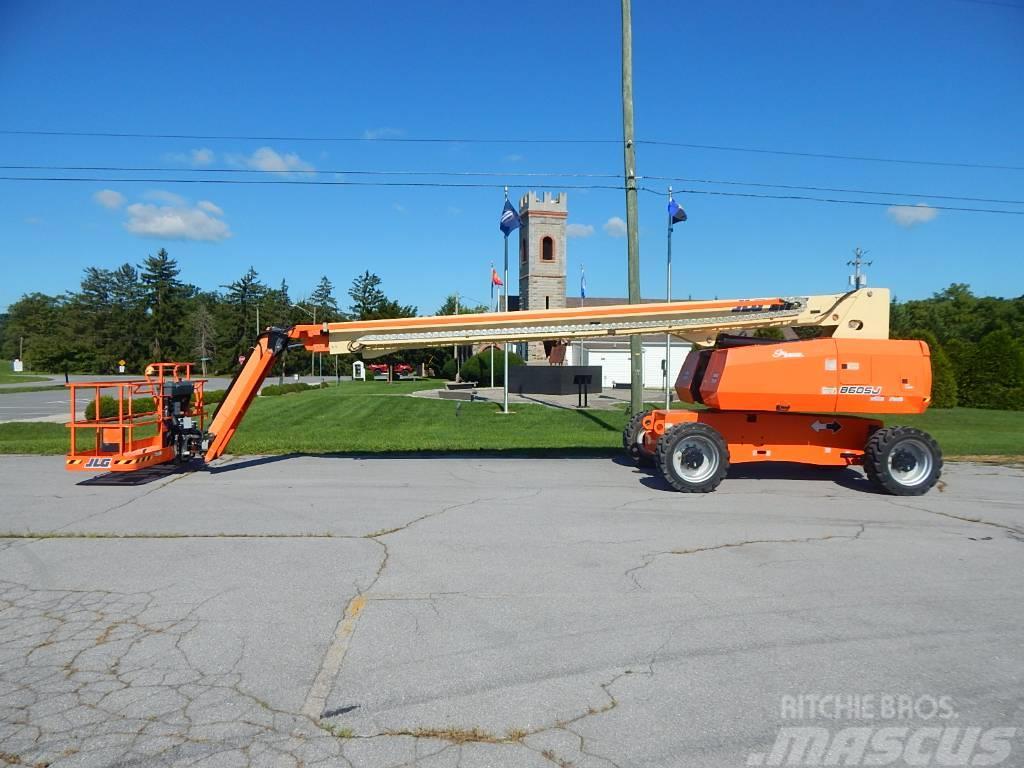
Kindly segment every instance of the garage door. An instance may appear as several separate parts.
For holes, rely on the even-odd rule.
[[[643,361],[644,379],[644,386],[648,389],[662,389],[664,385],[664,375],[662,365],[665,358],[665,351],[664,346],[646,345],[644,349]],[[689,346],[673,345],[671,351],[669,370],[669,385],[674,384],[677,375],[689,350]]]
[[[587,349],[588,365],[601,366],[602,370],[602,387],[612,388],[615,383],[628,383],[630,379],[630,358],[628,350],[593,350]]]

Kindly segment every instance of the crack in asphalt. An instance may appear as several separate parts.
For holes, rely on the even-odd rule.
[[[1006,532],[1015,538],[1019,536],[1024,536],[1024,529],[1019,528],[1009,525],[986,520],[978,517],[971,517],[963,516],[931,509],[924,507],[906,503],[900,503],[897,498],[885,498],[884,500],[891,505],[904,509],[908,509],[969,523],[988,526],[997,528]]]
[[[233,662],[214,672],[203,670],[188,647],[200,622],[199,611],[221,595],[213,594],[174,616],[158,605],[155,591],[119,592],[104,590],[34,589],[24,584],[0,580],[0,758],[14,765],[56,765],[68,760],[88,765],[163,766],[190,764],[205,760],[218,765],[275,763],[308,766],[333,766],[344,760],[341,747],[309,718],[274,707],[243,688],[239,667],[247,648],[243,637]]]
[[[447,505],[436,511],[424,513],[402,525],[357,537],[372,541],[382,548],[382,556],[373,577],[366,586],[357,586],[357,593],[346,606],[339,620],[301,710],[303,714],[318,721],[323,717],[324,707],[340,671],[361,615],[369,598],[368,594],[381,578],[390,560],[390,550],[383,538],[409,529],[424,521],[435,518],[460,508],[470,506],[494,499],[485,497],[476,497],[468,501]],[[520,498],[529,498],[537,494],[529,494]]]
[[[866,524],[857,524],[858,531],[852,535],[830,534],[824,536],[777,539],[752,539],[694,548],[667,550],[645,554],[641,564],[628,569],[623,574],[635,584],[632,591],[641,590],[645,587],[639,582],[637,574],[648,567],[660,557],[669,556],[684,556],[726,549],[736,548],[759,544],[794,544],[809,543],[833,540],[858,540],[866,530]]]

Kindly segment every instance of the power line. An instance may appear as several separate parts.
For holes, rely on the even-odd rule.
[[[259,185],[321,186],[394,187],[476,188],[503,189],[504,185],[500,183],[459,182],[373,181],[270,179],[147,178],[71,177],[13,176],[0,176],[0,181],[10,181],[122,183],[173,184]],[[568,189],[596,189],[621,190],[625,188],[621,185],[599,184],[560,184],[559,186]]]
[[[293,171],[272,171],[248,168],[181,168],[125,166],[0,165],[0,170],[87,172],[150,173],[200,173],[253,174],[287,173],[308,175],[397,176],[451,177],[534,178],[560,179],[567,178],[621,179],[621,174],[553,171],[548,172],[468,171],[370,170],[346,169],[297,169]],[[850,188],[838,188],[730,180],[642,175],[637,180],[754,187],[763,188],[913,198],[920,198],[1016,205],[1024,205],[1024,200],[1018,200],[943,194]]]
[[[187,168],[120,166],[70,166],[48,165],[0,165],[0,170],[34,170],[88,172],[136,172],[262,174],[280,173],[313,175],[324,174],[337,174],[371,176],[440,176],[463,177],[497,177],[502,178],[519,177],[622,179],[622,174],[579,172],[526,172],[504,171],[436,171],[400,170],[313,169],[271,170],[248,168]]]
[[[369,142],[392,143],[457,143],[480,144],[622,144],[620,139],[542,138],[485,138],[372,136],[352,137],[324,136],[264,136],[242,135],[186,134],[168,134],[124,132],[52,131],[32,130],[0,130],[0,135],[22,135],[68,137],[203,140],[270,141],[317,142]]]
[[[851,188],[836,188],[741,181],[652,176],[643,176],[643,180],[658,180],[672,182],[709,184],[795,190],[821,192],[831,192],[912,198],[921,198],[1017,205],[1024,205],[1024,200],[1014,200],[978,197],[924,193],[913,193]]]
[[[1011,8],[1024,11],[1024,5],[1020,5],[1007,2],[1000,2],[997,0],[957,0],[960,2],[968,2],[976,4],[1004,7]]]
[[[603,144],[622,145],[622,139],[552,138],[493,138],[373,136],[351,137],[329,136],[286,136],[195,134],[173,134],[126,132],[20,130],[0,130],[0,135],[17,135],[59,137],[161,139],[187,140],[312,142],[442,144],[554,144],[561,145],[584,144],[588,145]],[[1024,166],[1004,164],[930,160],[831,153],[817,153],[742,146],[688,143],[671,141],[638,139],[635,143],[644,145],[712,151],[721,151],[836,160],[1015,171],[1024,171]]]
[[[496,183],[468,182],[310,180],[280,179],[134,178],[85,177],[0,176],[0,181],[23,182],[56,182],[178,184],[323,186],[342,187],[479,188],[484,189],[502,189],[504,185]],[[891,207],[890,203],[877,201],[855,200],[796,195],[776,195],[695,189],[680,189],[675,194],[687,194],[766,199],[822,202],[823,203]],[[927,206],[936,210],[1014,215],[1024,215],[1024,211],[946,206]],[[595,189],[623,191],[624,185],[604,184],[565,184],[560,186],[567,189]],[[661,191],[641,186],[642,191],[657,195],[666,195]]]
[[[990,164],[950,161],[943,161],[852,155],[828,153],[816,153],[721,145],[711,145],[649,140],[638,140],[637,144],[682,148],[750,153],[822,159],[902,164],[947,167],[1024,171],[1024,166],[1017,166],[1001,164]]]
[[[837,204],[870,206],[893,207],[893,203],[877,201],[841,199],[799,195],[774,195],[759,193],[730,192],[700,189],[678,189],[673,191],[674,195],[690,194],[779,200],[808,201]],[[1017,211],[1000,209],[973,208],[937,205],[929,205],[930,209],[937,210],[1015,215],[1024,215],[1024,211]],[[643,187],[643,191],[662,196],[666,196],[667,192]],[[903,207],[915,207],[904,205]]]

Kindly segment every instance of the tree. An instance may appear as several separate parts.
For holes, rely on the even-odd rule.
[[[475,314],[489,312],[490,308],[488,306],[479,304],[473,305],[468,305],[455,294],[450,294],[435,314],[440,315]]]
[[[331,322],[339,319],[339,311],[336,298],[333,294],[334,286],[325,274],[320,280],[316,288],[310,297],[308,304],[317,308],[317,322]]]
[[[141,331],[146,315],[144,289],[137,270],[131,263],[126,263],[111,272],[110,296],[111,308],[108,321],[110,344],[108,351],[111,364],[120,359],[126,360],[127,371],[141,371],[147,363],[151,362],[145,339]]]
[[[256,308],[267,295],[269,288],[259,280],[258,272],[251,266],[239,279],[223,287],[228,289],[220,306],[218,316],[217,366],[219,370],[229,370],[237,365],[236,357],[247,355],[254,345],[257,333],[256,322]],[[260,325],[265,325],[260,318]]]
[[[954,408],[957,404],[957,381],[953,365],[948,355],[932,332],[921,329],[915,329],[905,336],[909,339],[918,339],[929,345],[932,374],[931,406],[938,408]]]
[[[9,307],[5,338],[4,357],[8,359],[17,358],[23,346],[25,369],[61,371],[69,351],[68,338],[71,334],[63,313],[63,300],[37,292],[24,296]]]
[[[165,249],[161,248],[157,255],[147,257],[141,266],[141,281],[144,291],[148,337],[150,341],[150,351],[154,360],[169,360],[179,356],[183,348],[182,339],[185,327],[184,309],[183,305],[188,293],[186,286],[177,279],[180,271],[175,260],[171,258]]]
[[[210,305],[215,302],[215,298],[206,295],[199,298],[196,302],[190,318],[190,326],[193,342],[192,350],[200,362],[202,373],[205,377],[208,372],[208,363],[215,359],[216,348],[215,344],[216,334],[216,325],[214,313],[210,310]]]
[[[1024,390],[1024,347],[1009,331],[999,330],[985,335],[977,345],[973,363],[974,389],[971,394],[975,407],[999,409],[1019,408]]]
[[[355,278],[347,294],[351,299],[350,313],[355,319],[362,320],[368,319],[371,314],[377,311],[386,299],[384,292],[380,287],[381,281],[380,277],[367,271]]]

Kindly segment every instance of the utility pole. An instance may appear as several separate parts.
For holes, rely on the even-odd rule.
[[[855,256],[853,260],[847,262],[847,266],[854,266],[854,274],[849,276],[849,280],[851,287],[855,290],[859,290],[867,285],[867,275],[861,272],[862,265],[871,266],[874,261],[864,261],[863,257],[869,252],[863,250],[858,246],[854,251]]]
[[[622,92],[624,155],[624,166],[626,193],[626,213],[628,260],[628,295],[630,304],[640,303],[640,280],[636,165],[634,139],[632,64],[631,0],[621,0],[622,20]],[[643,405],[643,370],[641,336],[630,335],[630,356],[631,386],[630,407],[633,414],[641,412]]]

